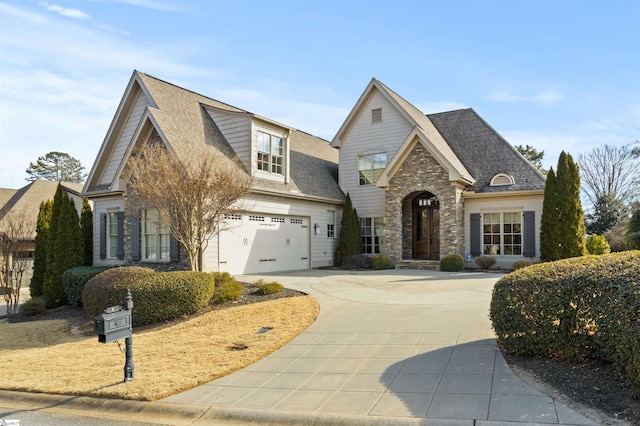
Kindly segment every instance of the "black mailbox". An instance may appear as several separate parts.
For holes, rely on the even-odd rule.
[[[98,335],[98,339],[100,343],[108,343],[123,339],[131,336],[132,326],[132,321],[131,310],[124,310],[119,306],[106,308],[103,314],[95,317],[94,320],[95,330]]]

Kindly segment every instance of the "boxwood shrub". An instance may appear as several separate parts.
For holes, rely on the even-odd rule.
[[[215,290],[213,300],[216,303],[224,303],[228,301],[236,300],[240,299],[242,291],[244,287],[241,283],[237,282],[228,272],[214,272],[213,274],[215,282]]]
[[[371,265],[372,269],[377,270],[384,270],[391,269],[393,266],[391,259],[388,255],[384,254],[377,254],[371,257]]]
[[[501,347],[512,353],[572,359],[596,358],[610,362],[625,374],[635,391],[636,395],[640,396],[640,292],[640,251],[629,251],[598,256],[587,256],[533,265],[513,272],[500,279],[494,287],[490,308],[490,317]]]
[[[108,269],[112,268],[112,266],[82,266],[69,269],[63,273],[62,280],[63,288],[68,300],[69,304],[75,307],[78,307],[82,305],[82,294],[84,287],[88,281],[96,275]]]
[[[489,269],[495,265],[497,261],[495,257],[491,256],[483,256],[475,257],[474,261],[480,268],[485,269]]]
[[[83,293],[83,304],[90,319],[104,311],[108,306],[123,305],[127,287],[131,290],[134,305],[132,313],[133,326],[137,326],[159,322],[194,313],[198,310],[207,305],[213,295],[215,287],[213,275],[205,272],[182,271],[157,273],[150,269],[138,267],[126,267],[107,270],[97,275],[86,284]]]
[[[440,270],[448,272],[458,272],[464,270],[464,261],[462,257],[456,254],[450,254],[443,257],[440,261]]]
[[[257,281],[256,280],[255,284],[258,288],[257,287],[256,293],[262,295],[268,295],[277,293],[282,292],[284,288],[282,284],[276,281],[273,281],[268,283],[261,279]]]

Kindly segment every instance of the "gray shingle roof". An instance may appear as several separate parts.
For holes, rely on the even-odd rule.
[[[221,158],[230,161],[236,158],[236,154],[204,107],[208,106],[236,113],[243,113],[253,117],[257,115],[187,90],[145,74],[137,72],[157,107],[148,107],[150,111],[171,147],[184,163],[209,153],[222,154]],[[344,196],[337,183],[338,151],[330,146],[328,141],[291,128],[290,145],[290,182],[286,184],[256,178],[253,185],[256,190],[271,191],[281,194],[293,194],[335,199],[342,202]]]
[[[501,136],[473,110],[469,108],[460,110],[427,115],[444,138],[456,155],[476,180],[472,190],[478,192],[502,192],[507,191],[544,189],[545,179],[538,170],[519,154],[516,149]],[[497,173],[505,173],[512,176],[515,181],[515,185],[509,186],[489,186],[491,180]]]

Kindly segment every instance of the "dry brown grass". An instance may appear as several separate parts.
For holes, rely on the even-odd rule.
[[[135,380],[123,383],[125,357],[116,344],[99,344],[96,337],[76,336],[71,332],[69,324],[63,320],[40,321],[12,324],[0,322],[0,365],[4,366],[0,389],[143,400],[156,400],[213,380],[240,369],[270,354],[290,341],[314,321],[320,311],[317,302],[309,295],[275,300],[212,311],[184,322],[168,327],[133,334],[133,348],[135,368]],[[262,327],[270,327],[274,329],[266,334],[256,334]],[[246,350],[236,351],[229,348],[238,345],[246,345]]]

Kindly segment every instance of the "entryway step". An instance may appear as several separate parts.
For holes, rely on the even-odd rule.
[[[408,259],[404,259],[397,262],[395,268],[398,269],[411,269],[434,270],[438,270],[440,266],[440,261],[436,260],[424,260]]]

